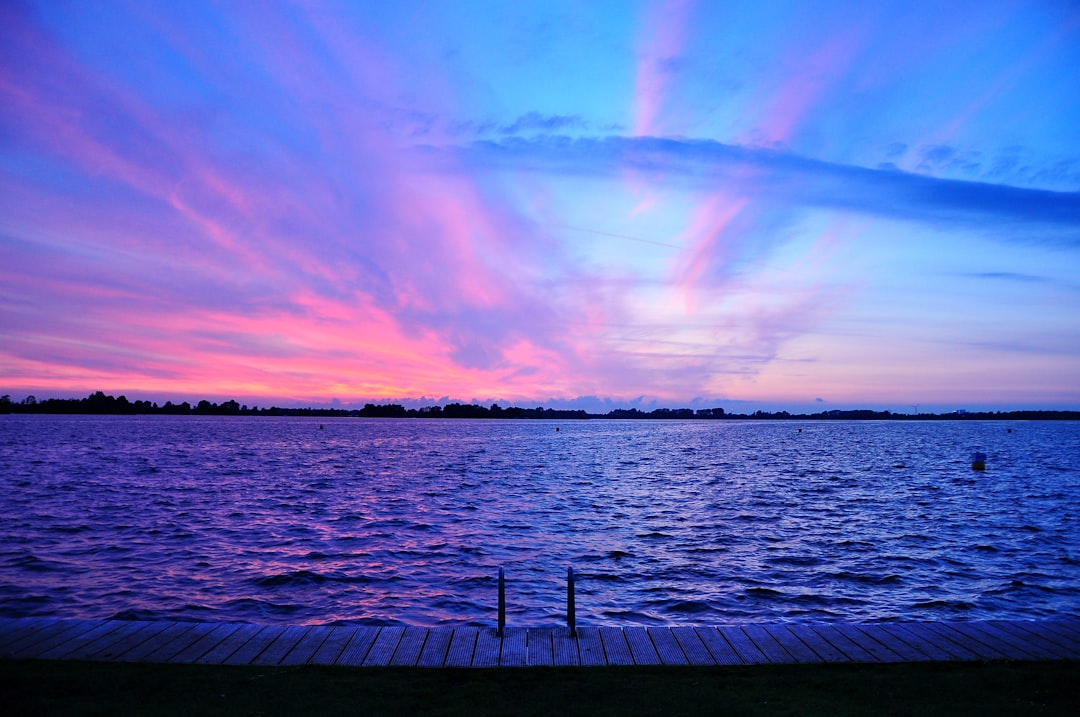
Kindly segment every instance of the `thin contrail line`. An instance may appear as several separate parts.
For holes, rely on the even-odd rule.
[[[669,248],[678,249],[682,249],[683,247],[676,245],[632,236],[595,230],[586,228],[567,225],[556,224],[555,226],[564,229],[583,232],[603,236],[623,239]]]

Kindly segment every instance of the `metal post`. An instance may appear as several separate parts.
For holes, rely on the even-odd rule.
[[[506,619],[505,586],[505,580],[504,569],[500,566],[498,577],[498,625],[497,636],[503,637]]]
[[[571,637],[576,637],[576,618],[575,597],[574,574],[572,566],[568,567],[567,580],[567,623]]]

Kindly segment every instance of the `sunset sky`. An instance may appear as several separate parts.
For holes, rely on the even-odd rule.
[[[472,402],[554,407],[723,407],[736,412],[755,410],[1080,408],[1080,4],[1063,0],[1024,2],[438,2],[5,2],[0,13],[0,394],[79,398],[95,390],[149,400],[231,399],[261,405]]]

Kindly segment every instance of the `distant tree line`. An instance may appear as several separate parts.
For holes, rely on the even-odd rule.
[[[620,419],[731,420],[735,419],[808,420],[1080,420],[1080,411],[1017,411],[899,414],[888,411],[858,410],[829,410],[811,414],[792,414],[786,411],[774,412],[757,411],[750,414],[727,413],[723,408],[694,409],[686,408],[675,409],[661,408],[650,411],[635,409],[615,409],[603,414],[568,409],[501,407],[496,403],[488,407],[472,404],[453,403],[418,408],[406,408],[399,404],[367,404],[361,409],[252,407],[230,400],[218,404],[201,399],[194,407],[185,401],[177,405],[168,400],[164,405],[144,400],[129,401],[125,396],[114,397],[98,391],[83,399],[45,399],[40,401],[31,395],[16,403],[9,395],[0,396],[0,413],[57,414],[286,416],[339,417],[532,419]]]

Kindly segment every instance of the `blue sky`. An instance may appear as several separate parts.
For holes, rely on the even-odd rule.
[[[1080,9],[1072,2],[837,3],[392,3],[14,2],[0,9],[0,258],[0,392],[74,397],[97,389],[147,399],[231,398],[264,405],[456,400],[554,406],[724,406],[733,410],[853,408],[1077,408],[1080,404],[1080,37]]]

